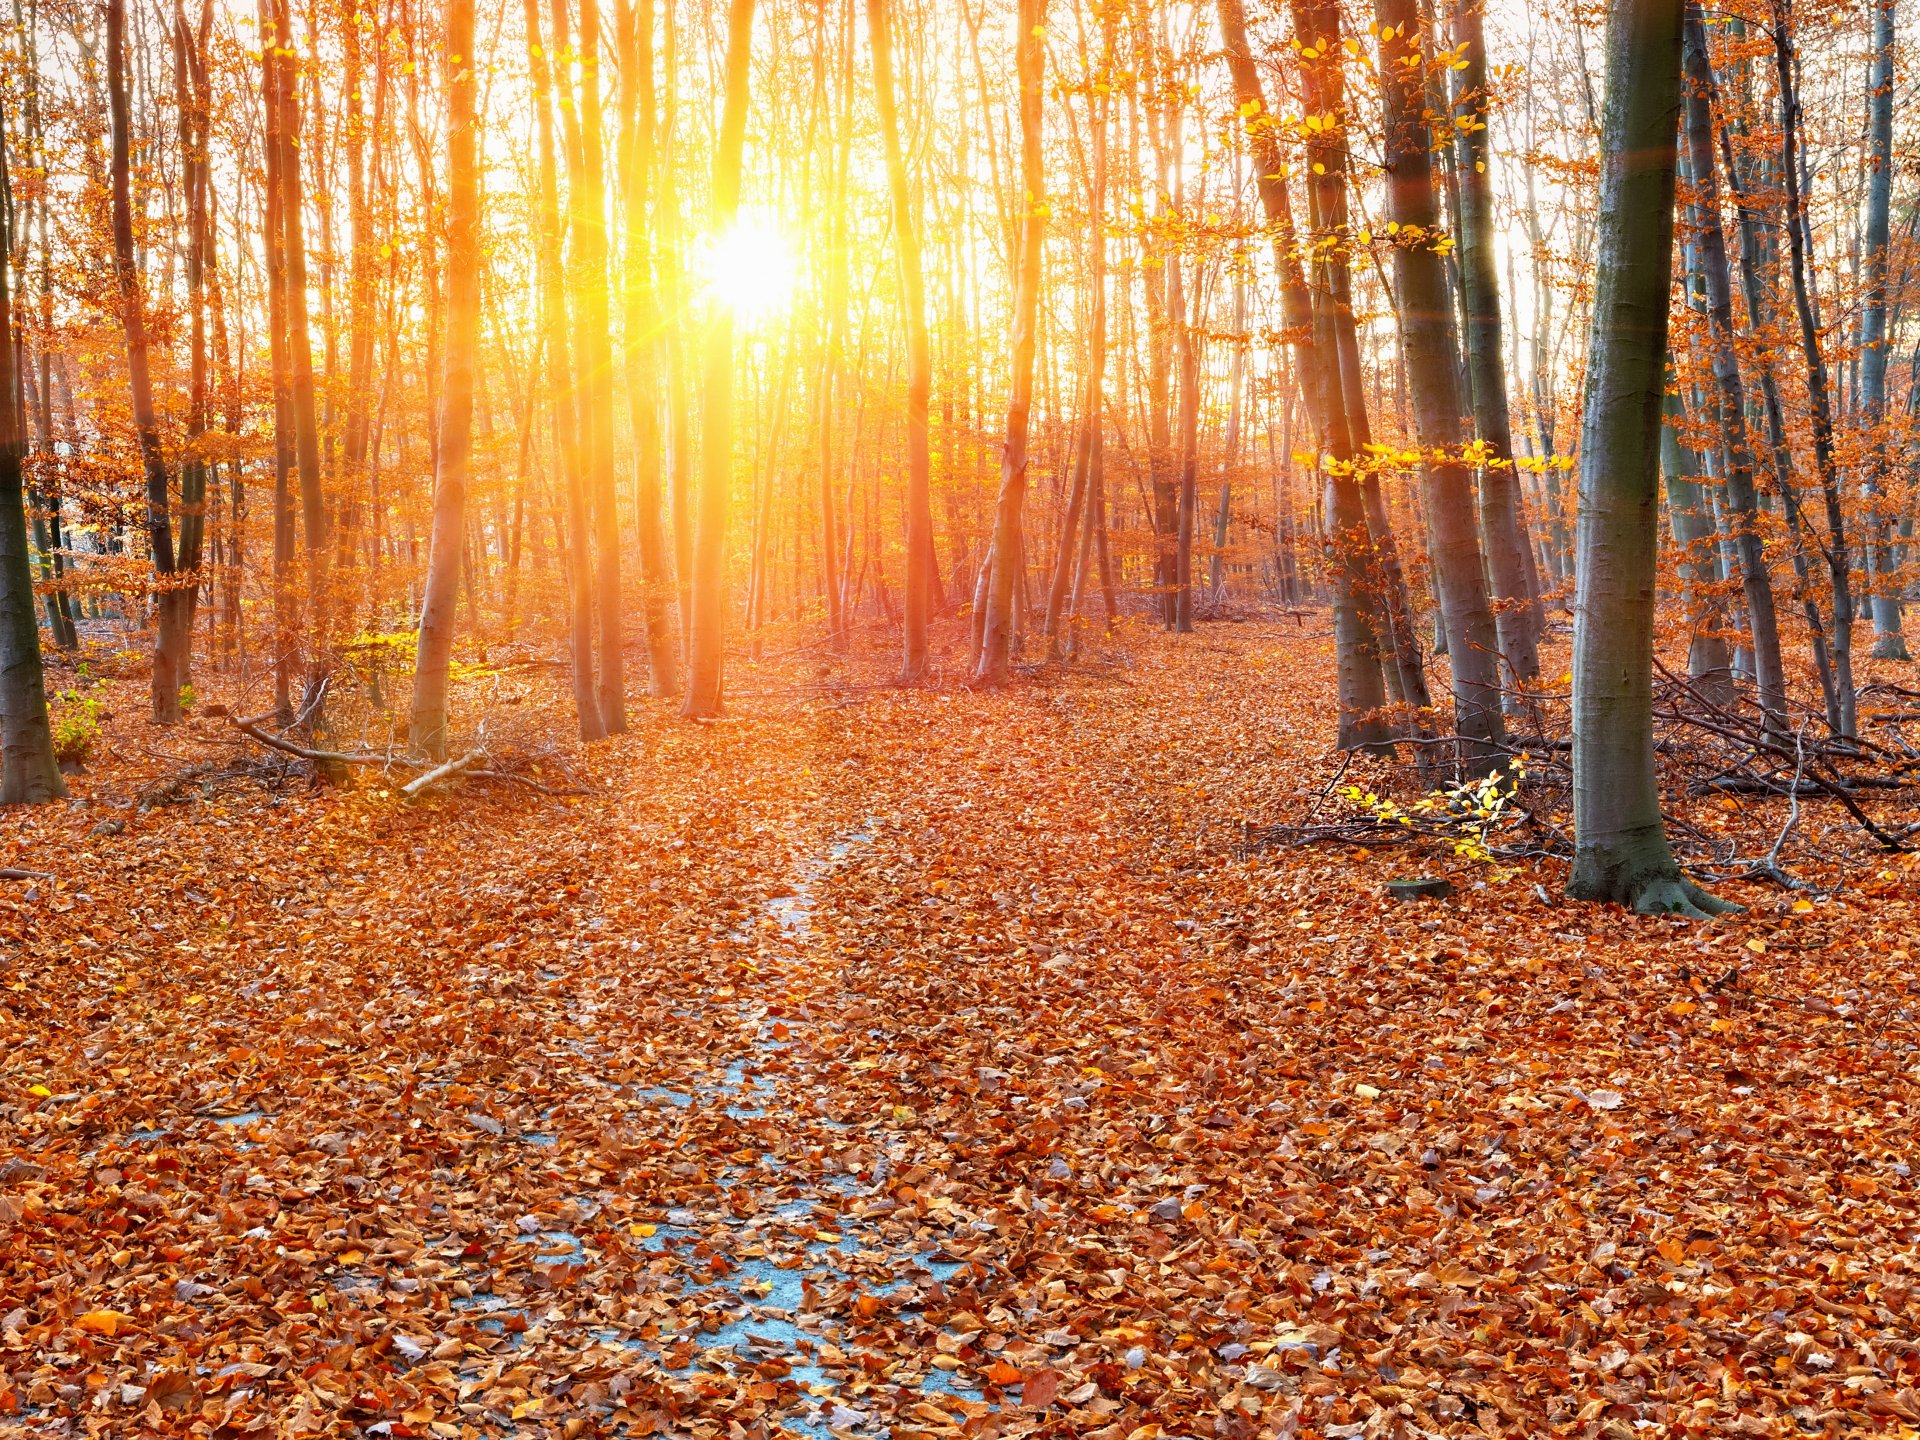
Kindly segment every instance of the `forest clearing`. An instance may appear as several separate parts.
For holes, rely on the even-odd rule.
[[[1354,1440],[1920,1435],[1920,1192],[1914,1187],[1920,684],[1902,627],[1920,577],[1920,175],[1910,138],[1920,31],[1894,0],[522,0],[18,0],[0,20],[0,1440],[139,1437]]]

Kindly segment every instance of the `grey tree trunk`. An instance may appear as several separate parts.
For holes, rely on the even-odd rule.
[[[1665,836],[1655,764],[1652,694],[1659,449],[1672,266],[1677,122],[1680,108],[1683,0],[1611,0],[1606,40],[1607,86],[1601,121],[1601,174],[1596,241],[1596,280],[1580,458],[1573,671],[1574,861],[1567,892],[1574,898],[1620,902],[1644,913],[1711,914],[1729,908],[1686,880]]]
[[[1810,288],[1809,230],[1801,187],[1800,108],[1791,35],[1789,0],[1781,0],[1775,16],[1773,35],[1781,104],[1781,141],[1792,288],[1806,370],[1813,447],[1826,510],[1828,534],[1824,548],[1832,591],[1832,629],[1831,644],[1835,730],[1842,737],[1852,737],[1856,729],[1856,695],[1852,671],[1852,630],[1854,611],[1849,550],[1835,450],[1833,411],[1828,371],[1821,348]]]
[[[1539,678],[1538,641],[1541,627],[1517,471],[1514,466],[1498,285],[1491,144],[1486,119],[1489,107],[1486,47],[1482,17],[1484,0],[1460,0],[1455,11],[1455,42],[1463,47],[1457,80],[1468,112],[1456,119],[1456,160],[1461,216],[1460,264],[1466,303],[1465,339],[1476,431],[1489,456],[1479,477],[1479,511],[1501,655],[1511,682],[1531,682]]]
[[[1381,28],[1380,64],[1388,215],[1411,237],[1394,248],[1397,300],[1418,444],[1429,456],[1421,481],[1429,518],[1433,574],[1448,641],[1457,732],[1463,737],[1470,773],[1484,775],[1503,741],[1501,646],[1488,595],[1476,521],[1471,472],[1460,457],[1462,402],[1446,272],[1432,238],[1439,230],[1421,66],[1423,31],[1414,0],[1376,0],[1375,12]]]
[[[1760,536],[1759,510],[1754,480],[1754,456],[1746,421],[1746,401],[1733,330],[1731,277],[1722,222],[1713,141],[1712,99],[1715,85],[1699,4],[1689,3],[1684,23],[1685,127],[1688,162],[1696,198],[1694,248],[1707,309],[1711,367],[1716,386],[1718,423],[1726,453],[1726,487],[1732,535],[1752,639],[1759,702],[1770,723],[1784,724],[1786,713],[1785,681],[1775,599]]]
[[[1705,697],[1726,708],[1736,703],[1732,659],[1723,632],[1727,618],[1711,587],[1716,577],[1711,548],[1718,537],[1713,512],[1696,477],[1698,473],[1698,459],[1679,437],[1686,417],[1678,393],[1670,390],[1666,398],[1665,418],[1661,431],[1661,454],[1672,534],[1681,556],[1677,567],[1683,585],[1683,605],[1690,634],[1688,672],[1690,681]]]
[[[445,759],[448,734],[448,683],[465,536],[466,494],[471,456],[475,358],[479,339],[481,291],[481,238],[476,91],[480,66],[474,53],[475,25],[473,0],[449,0],[445,14],[448,182],[446,237],[447,323],[429,557],[420,616],[409,730],[413,748],[435,760]]]
[[[24,379],[20,366],[24,352],[16,337],[10,272],[14,255],[13,206],[0,204],[0,804],[42,803],[63,797],[66,791],[53,751],[28,546],[23,468],[27,445]],[[4,114],[0,112],[0,196],[10,196]]]
[[[1875,632],[1874,659],[1911,659],[1902,632],[1902,608],[1893,569],[1890,529],[1883,499],[1889,462],[1886,439],[1887,375],[1891,339],[1888,325],[1890,212],[1893,171],[1892,142],[1896,0],[1875,0],[1873,57],[1868,84],[1868,144],[1870,169],[1863,243],[1864,293],[1860,326],[1860,407],[1868,454],[1866,481],[1866,554],[1870,606]]]
[[[1248,41],[1242,0],[1217,0],[1224,46],[1237,103],[1243,115],[1258,191],[1269,226],[1281,283],[1283,333],[1292,349],[1317,447],[1336,461],[1325,477],[1324,532],[1331,580],[1338,708],[1338,744],[1343,748],[1385,748],[1392,732],[1380,712],[1387,699],[1371,611],[1366,558],[1369,548],[1366,513],[1359,486],[1343,462],[1352,459],[1353,450],[1340,392],[1338,358],[1328,307],[1307,287],[1287,182],[1288,171]]]

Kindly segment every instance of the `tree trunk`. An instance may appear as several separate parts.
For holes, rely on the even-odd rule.
[[[0,804],[38,804],[64,797],[65,788],[53,751],[28,546],[23,463],[27,451],[24,377],[20,370],[24,352],[16,335],[10,270],[15,253],[12,204],[0,205]],[[4,114],[0,114],[0,195],[11,196]],[[124,97],[115,122],[124,125]]]
[[[1874,0],[1873,58],[1868,83],[1868,143],[1870,168],[1863,249],[1864,289],[1860,327],[1860,407],[1867,448],[1866,509],[1867,540],[1865,546],[1875,640],[1872,654],[1875,659],[1904,660],[1911,658],[1902,633],[1902,612],[1884,496],[1889,467],[1886,436],[1887,372],[1891,343],[1888,320],[1890,209],[1894,164],[1892,155],[1896,0]]]
[[[1476,523],[1471,473],[1461,458],[1459,370],[1449,310],[1450,296],[1441,254],[1429,237],[1439,233],[1420,65],[1422,31],[1413,0],[1375,0],[1379,24],[1388,214],[1403,232],[1394,250],[1397,297],[1417,441],[1429,457],[1421,477],[1431,536],[1431,563],[1450,653],[1456,730],[1466,743],[1464,758],[1474,776],[1486,774],[1503,740],[1501,646],[1489,600]]]
[[[1849,552],[1835,450],[1833,412],[1827,367],[1821,350],[1810,290],[1808,229],[1800,180],[1800,112],[1789,23],[1791,0],[1777,0],[1773,36],[1781,102],[1781,138],[1791,279],[1805,363],[1814,454],[1823,494],[1829,531],[1825,548],[1833,596],[1831,651],[1837,734],[1851,738],[1856,730],[1856,695],[1852,671],[1852,627],[1854,612]]]
[[[987,562],[990,572],[974,683],[993,687],[1009,679],[1015,618],[1016,588],[1022,585],[1022,515],[1027,481],[1029,416],[1032,400],[1041,249],[1045,225],[1041,137],[1045,50],[1045,0],[1018,0],[1016,50],[1023,199],[1021,207],[1011,330],[1012,371],[993,533]]]
[[[125,0],[107,0],[107,78],[111,128],[111,217],[117,296],[128,353],[132,416],[145,477],[146,522],[153,563],[156,607],[158,611],[151,688],[152,717],[157,724],[179,721],[183,637],[178,632],[172,596],[177,566],[169,508],[168,473],[161,446],[152,387],[144,298],[134,250],[130,188],[132,135],[127,73]]]
[[[576,312],[581,362],[579,390],[587,485],[593,540],[593,608],[598,632],[596,694],[606,734],[621,734],[627,729],[624,705],[624,611],[622,606],[610,304],[605,152],[599,57],[600,24],[598,0],[580,0],[577,46],[582,79],[577,95],[582,164],[571,183],[572,240],[581,281]]]
[[[581,740],[592,742],[606,735],[597,694],[592,617],[592,585],[586,549],[586,507],[578,439],[573,360],[561,242],[561,227],[552,107],[552,80],[545,49],[540,44],[539,0],[524,0],[538,150],[540,304],[556,466],[562,472],[568,524],[561,546],[567,590],[572,689]]]
[[[1496,263],[1492,151],[1486,119],[1490,104],[1481,0],[1460,0],[1455,9],[1457,42],[1463,67],[1456,76],[1468,110],[1455,124],[1461,228],[1460,263],[1466,303],[1466,347],[1476,432],[1486,454],[1480,473],[1479,510],[1500,649],[1509,682],[1530,683],[1539,677],[1537,646],[1541,620],[1531,581],[1531,565],[1517,471],[1514,467]]]
[[[1665,480],[1671,529],[1680,557],[1677,569],[1682,581],[1684,610],[1690,636],[1688,670],[1690,682],[1711,702],[1730,709],[1736,700],[1731,657],[1722,632],[1726,621],[1724,608],[1711,590],[1716,577],[1711,547],[1717,535],[1713,515],[1696,478],[1697,457],[1682,441],[1680,431],[1686,417],[1678,393],[1669,386],[1661,434],[1661,459]]]
[[[448,201],[446,231],[447,324],[429,558],[420,617],[409,731],[412,747],[436,760],[445,759],[448,734],[448,682],[465,531],[465,502],[471,451],[475,359],[480,331],[481,237],[476,92],[479,65],[474,53],[475,21],[473,0],[447,0],[445,45],[448,104]]]
[[[641,568],[643,618],[649,661],[649,693],[658,699],[673,696],[679,689],[677,644],[672,607],[673,577],[667,563],[662,514],[662,466],[657,333],[663,321],[651,271],[653,235],[647,221],[646,202],[653,179],[656,112],[654,83],[653,0],[616,0],[616,24],[620,50],[622,192],[624,225],[623,356],[635,466],[635,506]]]
[[[284,263],[289,400],[294,429],[293,450],[299,485],[302,544],[307,565],[306,586],[313,648],[308,657],[306,691],[307,709],[317,697],[329,665],[328,564],[324,494],[322,488],[319,432],[311,344],[301,162],[302,125],[288,0],[274,0],[273,43],[285,51],[272,70],[279,90],[278,173]]]
[[[867,17],[874,72],[876,106],[885,157],[900,277],[907,350],[907,543],[901,680],[910,684],[923,678],[927,664],[927,632],[932,582],[932,518],[930,488],[929,416],[932,374],[927,325],[919,221],[910,196],[895,89],[888,0],[867,0]]]
[[[691,621],[687,686],[681,714],[689,718],[708,718],[721,714],[724,652],[728,599],[726,545],[732,473],[733,318],[723,305],[715,304],[707,321],[703,374],[700,494],[693,560]],[[745,131],[748,113],[754,0],[731,0],[726,58],[724,109],[713,162],[709,232],[723,235],[734,223],[738,213]]]
[[[1281,288],[1283,333],[1292,347],[1318,449],[1335,462],[1327,471],[1324,527],[1330,563],[1339,714],[1338,741],[1341,748],[1382,748],[1390,731],[1380,712],[1385,703],[1385,689],[1369,611],[1366,518],[1359,486],[1350,473],[1352,447],[1339,390],[1339,374],[1331,321],[1306,284],[1287,183],[1289,169],[1280,151],[1272,112],[1267,107],[1247,36],[1242,0],[1217,0],[1224,46],[1238,106],[1242,114],[1261,202],[1270,227]],[[1296,28],[1306,28],[1302,11],[1296,10]]]
[[[1714,80],[1698,3],[1689,3],[1685,21],[1685,132],[1690,175],[1696,192],[1694,253],[1701,273],[1708,314],[1711,363],[1718,396],[1718,424],[1725,443],[1727,499],[1733,511],[1732,535],[1752,639],[1760,705],[1770,724],[1784,724],[1786,713],[1785,679],[1771,579],[1761,541],[1753,455],[1746,422],[1746,403],[1733,332],[1731,284],[1717,185],[1711,108]]]
[[[1728,908],[1685,879],[1667,843],[1660,807],[1652,722],[1652,671],[1659,448],[1672,265],[1677,116],[1681,105],[1682,0],[1611,0],[1607,33],[1607,93],[1601,121],[1601,171],[1595,258],[1596,280],[1580,458],[1573,672],[1573,737],[1575,858],[1567,890],[1574,898],[1620,902],[1645,913],[1713,914]]]

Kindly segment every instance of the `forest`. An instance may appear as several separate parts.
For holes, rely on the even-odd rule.
[[[0,1437],[1306,1440],[1919,1435],[1920,681],[1903,614],[1920,589],[1920,18],[1885,0],[14,0],[0,16]]]

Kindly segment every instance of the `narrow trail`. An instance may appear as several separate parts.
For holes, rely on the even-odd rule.
[[[0,900],[0,1436],[169,1433],[377,1436],[817,1435],[1360,1436],[1867,1432],[1920,1414],[1920,1243],[1909,1098],[1920,1067],[1910,940],[1863,925],[1848,902],[1701,928],[1537,902],[1532,876],[1464,873],[1454,901],[1402,908],[1379,893],[1392,861],[1342,849],[1240,855],[1236,840],[1329,776],[1318,636],[1253,626],[1206,633],[1135,672],[1118,665],[988,696],[940,690],[744,698],[734,720],[695,728],[656,714],[588,756],[596,797],[570,806],[451,799],[410,806],[369,793],[228,794],[98,828],[114,794],[105,778],[71,811],[5,819],[10,865],[57,853],[73,878]],[[1894,877],[1874,914],[1912,925],[1911,881]]]

